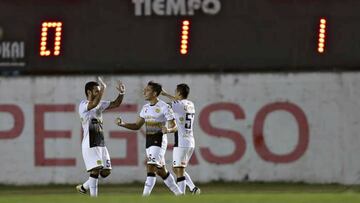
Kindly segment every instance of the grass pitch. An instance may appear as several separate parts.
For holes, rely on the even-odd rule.
[[[143,184],[111,185],[99,185],[99,198],[92,198],[78,194],[75,190],[75,186],[71,185],[32,186],[21,187],[15,186],[0,186],[0,203],[67,203],[71,202],[82,203],[122,203],[126,202],[133,203],[169,203],[232,203],[238,202],[245,203],[360,203],[360,186],[324,185],[317,185],[281,183],[215,183],[200,185],[202,192],[200,196],[187,195],[180,197],[174,197],[163,184],[158,182],[153,191],[151,196],[146,198],[141,197]]]

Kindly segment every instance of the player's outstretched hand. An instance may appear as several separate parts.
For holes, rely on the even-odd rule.
[[[160,92],[161,95],[166,97],[174,101],[175,100],[177,99],[172,95],[167,92],[165,91],[167,90],[162,89],[161,94]]]
[[[97,79],[100,84],[103,88],[104,89],[106,89],[107,86],[106,85],[100,76],[98,76]]]
[[[118,83],[117,87],[116,87],[119,92],[119,94],[124,95],[125,93],[125,89],[126,91],[125,86],[122,82],[123,81],[119,81],[116,83]]]
[[[161,93],[160,94],[164,96],[168,95],[168,94],[165,89],[162,89]]]
[[[117,118],[116,118],[115,122],[118,126],[122,126],[122,124],[124,124],[121,118],[119,117]]]

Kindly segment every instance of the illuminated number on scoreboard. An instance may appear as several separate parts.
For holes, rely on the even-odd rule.
[[[62,34],[62,30],[63,22],[43,22],[41,30],[40,51],[40,56],[59,56],[61,49]],[[180,50],[180,55],[187,55],[189,52],[189,48],[190,20],[183,20],[182,22]],[[318,37],[318,41],[317,52],[321,54],[325,52],[326,38],[326,30],[327,24],[326,18],[321,18],[320,20]],[[53,39],[54,44],[50,46],[48,44],[49,40]],[[50,34],[54,33],[54,37],[49,36],[49,32]],[[54,29],[53,31],[50,29]]]
[[[60,54],[61,46],[62,26],[63,25],[62,22],[43,22],[42,25],[41,31],[40,50],[40,56],[59,56]],[[54,29],[54,42],[53,46],[48,46],[49,38],[50,38],[49,33],[53,33],[49,31],[51,30],[49,29]],[[49,47],[53,47],[53,51],[50,50]]]
[[[318,49],[317,49],[319,53],[324,53],[325,49],[326,33],[326,20],[325,18],[321,18],[320,21],[319,28],[318,45]]]
[[[181,55],[187,55],[189,51],[189,43],[190,25],[190,21],[188,20],[183,20],[182,23],[181,35],[180,52]],[[327,25],[326,24],[326,18],[321,18],[320,20],[318,37],[317,52],[321,54],[325,52],[326,33],[326,29]]]
[[[180,54],[184,55],[188,54],[189,42],[190,23],[191,22],[187,20],[183,20],[185,21],[182,21],[182,25],[181,38],[180,50]]]

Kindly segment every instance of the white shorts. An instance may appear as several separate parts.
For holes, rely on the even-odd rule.
[[[146,149],[147,163],[147,164],[158,165],[156,166],[161,167],[165,165],[165,151],[164,149],[157,146],[151,146]]]
[[[186,167],[193,153],[194,149],[193,147],[174,147],[173,150],[173,167]]]
[[[90,148],[82,148],[82,153],[84,161],[86,166],[86,170],[89,171],[92,169],[97,168],[107,169],[111,169],[111,165],[110,156],[106,147],[94,147]]]

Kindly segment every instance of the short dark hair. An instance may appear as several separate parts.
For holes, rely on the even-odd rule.
[[[87,92],[88,90],[92,91],[95,86],[100,86],[98,82],[93,81],[87,82],[85,86],[85,94],[87,98],[88,94]]]
[[[151,81],[149,81],[148,84],[148,86],[152,86],[151,87],[154,92],[156,92],[156,95],[159,96],[162,90],[162,85],[158,83]]]
[[[190,92],[190,89],[188,85],[184,83],[180,84],[177,85],[177,90],[184,99],[188,99],[187,98]]]

